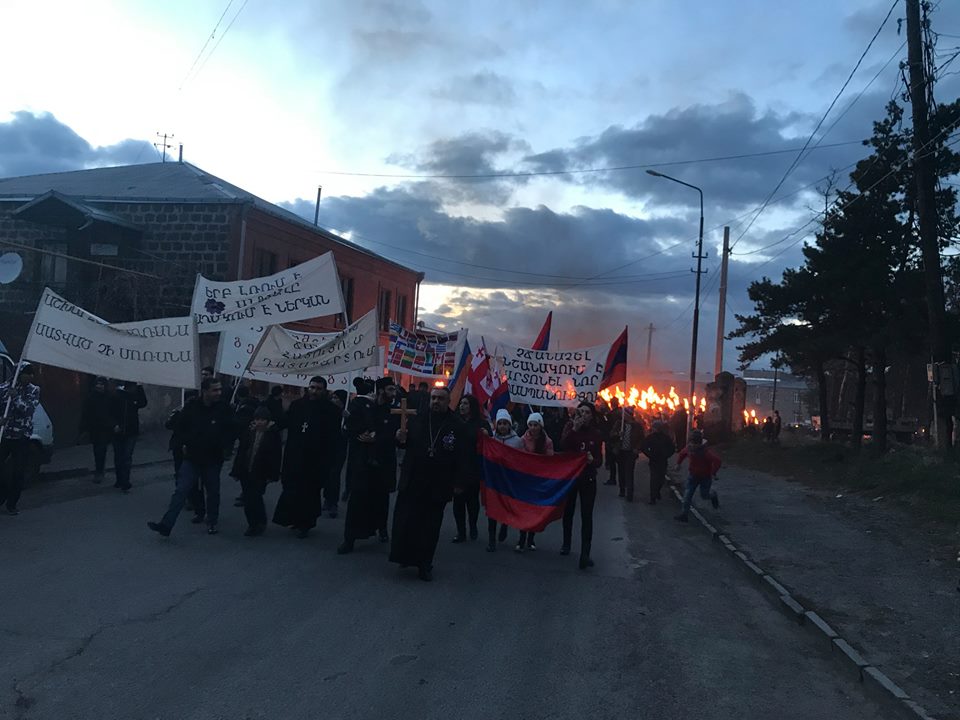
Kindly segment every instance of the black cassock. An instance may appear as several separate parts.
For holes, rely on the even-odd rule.
[[[347,484],[349,494],[343,538],[348,541],[368,538],[379,532],[386,534],[389,509],[389,496],[396,488],[396,431],[399,427],[399,418],[391,413],[391,405],[376,403],[369,398],[360,395],[350,403],[346,429],[349,443],[347,473]],[[368,432],[376,433],[374,442],[360,442],[359,436]]]
[[[429,413],[410,422],[405,454],[393,519],[393,534],[389,561],[404,565],[431,568],[440,533],[446,504],[451,500],[463,430],[462,422],[450,411],[442,413]]]
[[[335,434],[339,432],[341,411],[326,398],[314,400],[301,398],[290,404],[284,419],[284,425],[288,432],[283,460],[282,479],[283,489],[273,515],[273,522],[279,525],[301,529],[313,528],[321,511],[321,491],[327,479],[335,441]]]

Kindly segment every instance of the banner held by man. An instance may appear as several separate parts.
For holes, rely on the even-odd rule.
[[[386,366],[392,371],[417,377],[436,378],[450,378],[456,371],[466,343],[468,331],[464,329],[447,333],[434,332],[421,330],[411,331],[395,323],[390,323],[390,341]]]
[[[233,281],[212,281],[198,274],[191,307],[200,333],[217,332],[254,325],[273,325],[339,314],[344,311],[342,291],[333,254],[329,252],[301,264],[266,277]]]
[[[374,309],[342,331],[316,345],[297,339],[281,326],[274,326],[267,329],[264,339],[254,351],[248,366],[249,370],[277,373],[317,375],[338,374],[363,370],[375,364],[378,359],[379,339],[377,313]]]
[[[24,345],[22,359],[56,367],[147,384],[181,388],[195,388],[199,385],[197,369],[198,337],[191,317],[148,320],[111,325],[100,318],[73,304],[49,289],[45,288]]]

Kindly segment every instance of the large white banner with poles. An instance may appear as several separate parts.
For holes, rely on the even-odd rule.
[[[337,374],[362,370],[378,362],[379,339],[377,313],[374,309],[333,337],[314,346],[291,337],[288,331],[278,325],[268,328],[265,336],[253,352],[248,366],[250,370],[280,373],[292,373],[314,375]]]
[[[595,402],[604,375],[605,367],[611,348],[611,344],[567,351],[542,351],[499,344],[496,348],[495,354],[507,379],[511,401],[537,406],[558,407],[573,407],[582,401]]]
[[[340,314],[344,311],[341,287],[332,251],[308,261],[266,277],[226,282],[212,281],[198,274],[191,307],[199,333],[218,332],[260,325],[266,326]]]
[[[100,318],[69,302],[48,288],[45,288],[23,349],[21,359],[81,372],[141,383],[180,388],[195,388],[199,385],[197,368],[198,338],[192,318],[169,318],[110,325]]]
[[[240,331],[230,331],[221,335],[221,341],[216,364],[217,373],[229,375],[272,384],[300,387],[308,387],[311,376],[321,374],[327,381],[330,392],[341,389],[353,393],[353,379],[357,377],[380,377],[383,373],[385,361],[385,349],[380,347],[376,361],[361,370],[335,374],[316,373],[283,373],[250,370],[248,366],[252,355],[267,328],[255,327]],[[339,333],[310,333],[283,329],[290,337],[292,341],[302,343],[304,347],[314,348],[336,337]]]

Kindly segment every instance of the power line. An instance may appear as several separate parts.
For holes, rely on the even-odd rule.
[[[195,72],[194,77],[198,76],[202,71],[207,63],[229,32],[240,15],[248,4],[249,0],[244,0],[244,2],[228,24],[224,31],[198,68]]]
[[[201,49],[178,87],[178,92],[183,88],[204,52],[215,35],[217,30],[235,0],[230,0],[227,5]]]
[[[900,0],[894,0],[888,12],[847,78],[808,138],[800,152],[788,168],[780,180],[768,196],[767,200],[762,204],[760,209],[731,246],[731,251],[749,230],[766,208],[769,201],[780,188],[799,163],[810,144],[851,81],[882,30],[886,24]]]
[[[733,160],[772,156],[782,154],[788,154],[804,148],[789,148],[785,149],[750,153],[644,164],[598,167],[574,170],[567,170],[462,174],[399,174],[320,170],[320,174],[342,176],[396,179],[492,179],[528,177],[574,175],[635,170]],[[825,149],[858,144],[862,144],[863,140],[853,140],[823,145],[811,149]]]

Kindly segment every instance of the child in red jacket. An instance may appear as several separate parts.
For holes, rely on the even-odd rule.
[[[714,509],[719,508],[719,501],[716,491],[711,490],[712,484],[721,465],[721,459],[711,450],[707,448],[704,442],[702,432],[695,430],[690,433],[689,441],[686,447],[682,449],[678,455],[676,467],[679,469],[684,459],[689,458],[689,472],[682,505],[682,512],[674,518],[682,522],[688,522],[688,515],[694,494],[699,486],[702,499],[710,499]]]

